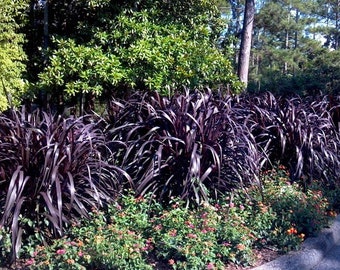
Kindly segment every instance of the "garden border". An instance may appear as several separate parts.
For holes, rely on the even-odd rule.
[[[338,215],[331,223],[330,227],[324,229],[315,237],[311,237],[306,239],[302,245],[300,251],[291,252],[263,265],[251,269],[253,270],[297,270],[295,269],[304,270],[310,270],[323,260],[326,254],[338,243],[340,243],[340,215]]]

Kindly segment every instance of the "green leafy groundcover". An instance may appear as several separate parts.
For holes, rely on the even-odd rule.
[[[217,201],[206,203],[194,208],[188,208],[182,201],[172,198],[169,207],[165,207],[155,201],[152,195],[137,198],[130,192],[125,193],[119,200],[105,211],[91,211],[91,219],[85,219],[69,228],[65,237],[51,242],[47,245],[33,240],[23,248],[24,265],[32,269],[155,269],[158,264],[169,269],[222,269],[227,264],[251,265],[256,259],[253,250],[270,246],[281,252],[297,249],[305,238],[316,233],[327,224],[335,212],[331,210],[331,205],[326,198],[328,193],[319,189],[317,185],[304,192],[298,185],[289,183],[289,173],[285,167],[281,166],[265,172],[262,176],[263,188],[261,193],[255,186],[244,190],[226,194]],[[6,231],[0,230],[1,256],[6,256],[6,248],[10,243]],[[335,198],[329,197],[330,203]]]

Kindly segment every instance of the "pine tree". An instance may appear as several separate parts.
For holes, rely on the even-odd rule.
[[[329,48],[337,50],[340,48],[340,0],[318,0],[318,4],[319,8],[315,10],[315,14],[316,13],[320,22],[316,27],[315,31],[321,33],[326,40],[324,45]]]
[[[241,38],[241,42],[239,55],[238,70],[238,75],[240,79],[240,81],[244,83],[246,86],[248,83],[248,77],[249,65],[250,53],[252,41],[254,17],[255,13],[255,1],[253,0],[246,0],[245,5],[244,17],[242,34]]]
[[[266,1],[257,14],[255,26],[254,49],[251,78],[252,80],[252,88],[257,90],[286,91],[296,91],[296,84],[300,84],[298,76],[308,67],[309,55],[309,51],[308,47],[314,47],[317,43],[308,34],[315,24],[316,20],[314,11],[316,6],[316,1],[312,0],[283,0],[279,1]]]

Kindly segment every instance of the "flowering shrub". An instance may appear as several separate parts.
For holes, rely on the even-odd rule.
[[[297,249],[306,236],[312,235],[326,225],[328,221],[327,213],[331,212],[322,192],[314,189],[303,192],[297,184],[289,184],[287,170],[283,167],[265,172],[262,176],[263,186],[262,193],[255,186],[220,196],[219,200],[202,203],[199,207],[189,208],[181,199],[171,198],[168,207],[161,206],[153,196],[136,197],[132,194],[124,195],[105,211],[92,211],[90,219],[86,219],[70,228],[67,237],[57,240],[46,246],[37,246],[24,263],[34,269],[156,269],[224,269],[226,264],[252,265],[255,259],[253,250],[269,246],[283,252]]]
[[[62,238],[64,239],[55,240],[52,245],[46,247],[42,246],[37,246],[33,256],[25,261],[25,265],[34,269],[80,269],[84,270],[87,268],[83,265],[88,265],[91,261],[91,255],[84,250],[84,244],[82,240],[74,239],[73,241],[69,238]]]
[[[116,224],[106,224],[105,216],[101,213],[93,213],[91,220],[86,221],[80,226],[73,228],[71,237],[54,241],[52,245],[45,247],[38,246],[32,257],[26,261],[26,265],[30,265],[34,269],[122,269],[153,269],[145,260],[145,253],[153,248],[148,239],[145,240],[140,234],[127,228],[121,227]]]
[[[251,246],[254,239],[248,237],[250,229],[245,226],[238,228],[234,226],[239,222],[227,216],[231,208],[225,204],[223,209],[218,203],[214,206],[207,204],[196,210],[190,210],[186,208],[178,202],[173,202],[171,211],[164,211],[162,215],[152,220],[154,232],[155,246],[159,258],[168,261],[169,265],[176,269],[204,269],[210,267],[223,268],[224,263],[231,262],[247,264],[251,259]],[[241,208],[234,213],[245,210]]]
[[[326,212],[330,206],[322,191],[313,189],[308,189],[305,193],[297,183],[290,183],[289,173],[283,165],[276,169],[270,170],[264,173],[263,178],[263,205],[261,202],[259,206],[267,205],[267,211],[269,206],[274,213],[276,217],[273,221],[270,233],[267,237],[267,242],[276,246],[283,251],[288,251],[298,248],[299,244],[308,236],[312,236],[328,224],[329,220],[329,212]]]

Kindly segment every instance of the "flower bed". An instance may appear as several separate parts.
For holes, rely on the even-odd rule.
[[[26,252],[25,266],[33,269],[223,269],[228,265],[246,266],[254,265],[271,249],[271,256],[297,249],[306,237],[314,234],[328,224],[330,216],[335,214],[322,191],[318,189],[309,189],[304,192],[298,185],[289,183],[288,173],[284,167],[271,170],[262,175],[263,192],[254,187],[222,196],[220,200],[203,204],[198,207],[186,207],[183,201],[172,198],[169,207],[164,207],[150,196],[136,198],[129,192],[105,211],[91,211],[91,219],[85,219],[69,228],[64,238],[51,241],[48,245],[36,244],[33,240],[23,248]]]

